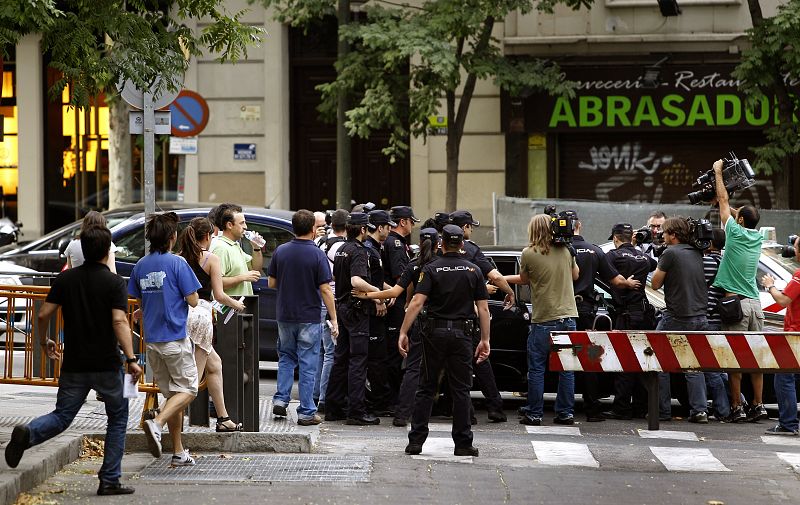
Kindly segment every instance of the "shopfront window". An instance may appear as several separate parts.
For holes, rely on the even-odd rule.
[[[16,83],[14,53],[12,48],[9,60],[4,61],[0,59],[2,66],[2,77],[0,81],[2,91],[0,95],[0,116],[2,116],[2,141],[0,141],[0,217],[6,217],[15,221],[17,217],[18,158],[18,116],[16,100]]]

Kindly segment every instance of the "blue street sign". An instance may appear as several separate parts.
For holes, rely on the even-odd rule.
[[[189,137],[196,136],[204,129],[208,122],[209,118],[209,110],[206,102],[198,93],[188,90],[183,90],[169,107],[172,114],[172,135],[180,137]]]
[[[256,144],[235,143],[234,146],[234,160],[256,160]]]

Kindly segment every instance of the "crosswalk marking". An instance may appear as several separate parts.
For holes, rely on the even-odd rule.
[[[761,436],[762,442],[766,444],[773,445],[800,446],[800,437],[789,437],[770,435]]]
[[[796,453],[776,453],[779,458],[786,462],[790,464],[795,472],[800,474],[800,454]]]
[[[538,441],[530,441],[533,447],[538,461],[543,464],[553,466],[582,466],[595,468],[599,468],[599,464],[590,451],[586,444],[562,442]]]
[[[554,435],[577,436],[582,436],[580,428],[567,426],[525,426],[526,430],[528,434],[541,435]]]
[[[671,447],[650,447],[651,452],[660,460],[667,470],[672,471],[697,472],[726,472],[731,470],[726,467],[707,449]]]
[[[449,438],[429,437],[423,445],[423,449],[422,454],[418,455],[412,456],[413,459],[443,461],[465,463],[473,464],[473,457],[469,456],[454,456],[453,452],[455,447],[453,440]]]
[[[448,433],[452,431],[452,423],[429,423],[428,428],[429,432],[446,432]],[[411,430],[410,423],[407,427],[407,431]]]
[[[638,433],[641,438],[658,439],[666,439],[692,441],[698,441],[698,438],[694,432],[674,431],[664,430],[650,431],[652,430],[637,429]]]

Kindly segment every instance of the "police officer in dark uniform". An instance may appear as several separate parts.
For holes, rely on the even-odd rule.
[[[333,365],[326,394],[326,421],[347,420],[347,424],[360,425],[372,425],[381,423],[379,418],[366,413],[365,398],[369,341],[369,317],[365,303],[372,303],[357,299],[351,295],[352,288],[369,292],[378,290],[369,283],[369,254],[363,243],[367,235],[368,215],[363,213],[351,213],[348,220],[347,229],[348,240],[335,253],[333,272],[336,283],[335,294],[338,314],[340,321],[339,334],[336,344]]]
[[[618,330],[651,330],[655,328],[655,311],[648,301],[645,292],[645,287],[648,274],[656,269],[657,263],[650,254],[642,251],[631,244],[634,230],[631,224],[620,223],[613,226],[610,239],[614,241],[615,249],[607,252],[607,258],[622,276],[631,276],[641,284],[638,289],[624,290],[612,288],[612,298],[614,305],[615,319],[614,328]],[[604,417],[616,419],[631,419],[634,413],[631,398],[635,398],[634,403],[641,403],[641,413],[646,412],[646,403],[644,398],[636,398],[635,391],[637,383],[640,379],[639,374],[629,373],[620,373],[615,378],[615,396],[611,410],[603,413]]]
[[[493,263],[487,259],[477,244],[470,240],[472,229],[480,225],[479,221],[475,220],[470,212],[465,210],[458,210],[449,215],[450,223],[460,227],[464,233],[463,258],[468,261],[478,266],[484,278],[488,280],[506,294],[505,303],[507,308],[514,307],[515,297],[513,290],[503,276],[495,267]],[[507,418],[503,410],[503,404],[489,360],[485,360],[475,364],[474,373],[480,389],[485,398],[488,418],[492,422],[506,422]],[[473,341],[474,345],[478,344],[480,337],[476,332]]]
[[[398,345],[401,353],[406,355],[408,348],[408,332],[426,302],[428,318],[423,333],[422,375],[416,398],[408,444],[405,451],[408,455],[420,454],[428,433],[428,422],[432,408],[440,371],[446,369],[453,401],[453,420],[452,435],[455,445],[454,454],[458,456],[478,456],[478,449],[472,446],[473,437],[470,421],[470,396],[473,355],[480,363],[489,357],[489,329],[488,294],[483,278],[477,266],[465,260],[459,252],[463,244],[463,230],[456,225],[445,225],[442,236],[443,256],[432,261],[422,269],[415,294],[407,309],[400,333]],[[481,336],[478,347],[474,351],[470,334],[475,321],[475,308],[477,304]]]
[[[601,248],[586,241],[581,234],[582,224],[575,211],[566,211],[566,215],[573,220],[574,235],[572,243],[576,257],[576,262],[580,270],[579,278],[573,282],[578,317],[575,329],[585,331],[593,330],[597,313],[598,300],[593,281],[597,278],[614,287],[621,290],[634,288],[640,284],[633,279],[627,279],[618,273],[616,269],[610,264]],[[600,422],[605,420],[600,402],[599,383],[602,377],[597,373],[585,372],[582,374],[584,381],[583,393],[584,409],[588,422]]]
[[[390,286],[394,286],[411,260],[413,254],[410,247],[410,236],[414,225],[420,221],[415,215],[412,208],[408,206],[395,206],[390,209],[390,218],[396,225],[390,232],[384,243],[383,251],[384,279]],[[386,369],[390,393],[390,406],[395,404],[402,379],[402,367],[403,357],[398,353],[397,341],[404,314],[405,298],[401,296],[390,306],[386,317],[387,333],[386,337],[387,349]]]
[[[366,304],[369,314],[369,350],[367,368],[367,376],[370,386],[366,394],[367,403],[371,412],[377,416],[392,415],[389,389],[386,370],[387,349],[385,337],[386,331],[385,317],[387,312],[386,302],[378,299]],[[390,228],[397,226],[390,218],[389,212],[382,210],[373,210],[368,213],[368,234],[364,243],[369,255],[370,283],[379,290],[390,287],[384,281],[384,271],[381,256],[384,241],[388,236]]]

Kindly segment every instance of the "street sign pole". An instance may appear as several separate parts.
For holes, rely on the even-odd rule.
[[[143,94],[144,150],[143,148],[144,166],[144,201],[145,215],[146,221],[155,211],[155,146],[154,142],[155,128],[155,112],[153,102],[153,96],[150,90],[145,90]],[[148,241],[145,241],[145,254],[149,254],[149,246]]]

